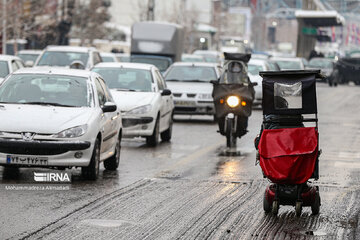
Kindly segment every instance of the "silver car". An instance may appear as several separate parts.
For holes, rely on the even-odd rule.
[[[212,96],[213,86],[210,81],[214,80],[216,81],[220,76],[221,66],[215,63],[185,62],[177,62],[170,67],[165,74],[165,79],[170,90],[173,92],[175,108],[174,113],[177,114],[215,115],[214,105]]]

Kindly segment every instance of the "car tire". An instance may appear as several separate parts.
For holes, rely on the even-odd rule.
[[[172,114],[170,120],[169,124],[169,128],[160,134],[161,138],[161,140],[165,142],[169,142],[171,140],[172,134],[173,120],[173,116]]]
[[[157,117],[154,128],[153,132],[151,136],[146,137],[146,141],[147,145],[153,147],[157,146],[157,145],[159,141],[159,117]]]
[[[213,114],[213,122],[216,123],[218,122],[218,118],[217,118],[216,114]]]
[[[115,154],[109,158],[104,161],[104,168],[107,170],[114,171],[118,168],[120,160],[121,146],[121,136],[119,136],[116,143],[115,150]]]
[[[82,167],[82,176],[87,180],[97,180],[99,174],[100,156],[100,142],[98,138],[95,141],[94,147],[91,159],[88,167]]]

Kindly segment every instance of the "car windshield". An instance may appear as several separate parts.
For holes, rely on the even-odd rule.
[[[32,104],[49,105],[60,106],[79,107],[90,106],[91,98],[89,97],[90,93],[88,90],[87,78],[81,77],[57,75],[39,74],[17,74],[12,76],[3,83],[0,88],[0,102],[3,103],[26,104]]]
[[[109,56],[101,56],[103,62],[115,62],[115,59],[113,57]]]
[[[204,62],[204,59],[203,58],[191,57],[182,57],[182,62]]]
[[[110,89],[127,90],[133,91],[150,92],[152,91],[152,78],[150,70],[137,69],[131,68],[102,68],[94,68],[92,71],[99,73],[103,77],[107,84]]]
[[[89,53],[75,52],[71,52],[51,51],[46,51],[41,57],[37,65],[42,66],[70,66],[73,61],[80,61],[85,65],[86,65],[89,57]]]
[[[276,60],[276,62],[279,66],[281,70],[302,70],[301,63],[297,61],[278,60]]]
[[[191,66],[175,66],[170,69],[169,70],[165,77],[165,80],[172,81],[201,81],[208,82],[212,80],[216,80],[217,78],[215,70],[213,67]]]
[[[309,61],[309,65],[310,67],[323,68],[332,68],[332,62],[330,61],[319,59],[313,59]]]
[[[9,73],[8,63],[5,61],[0,61],[0,77],[2,78],[6,77]]]
[[[166,71],[170,64],[169,60],[167,59],[156,58],[146,57],[139,57],[131,56],[130,61],[130,62],[141,63],[151,64],[154,65],[162,72]]]
[[[220,60],[216,57],[212,56],[204,56],[206,62],[214,63],[218,63],[219,61]]]
[[[130,62],[130,56],[116,56],[116,58],[117,58],[119,62]]]
[[[264,70],[262,66],[258,65],[250,64],[248,66],[248,72],[252,74],[253,75],[258,75],[260,71],[263,71]]]
[[[24,62],[28,61],[32,61],[35,62],[37,58],[39,55],[40,54],[18,54],[18,58],[19,56]]]

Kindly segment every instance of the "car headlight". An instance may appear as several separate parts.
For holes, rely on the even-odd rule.
[[[229,96],[226,100],[227,105],[232,108],[234,108],[238,106],[239,106],[240,102],[240,98],[237,96]]]
[[[64,130],[60,132],[59,133],[54,135],[54,137],[59,138],[72,138],[79,137],[85,134],[86,131],[88,127],[86,123],[85,125],[78,126]]]
[[[199,94],[199,99],[212,99],[212,94],[209,94],[205,93],[203,94]]]
[[[149,110],[150,112],[152,107],[149,103],[148,105],[144,105],[144,106],[137,107],[127,112],[126,114],[144,114],[149,112]]]

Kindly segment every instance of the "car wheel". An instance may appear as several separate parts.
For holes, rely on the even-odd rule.
[[[216,114],[213,114],[213,122],[215,123],[219,122],[218,121]]]
[[[171,140],[172,134],[173,120],[173,116],[172,114],[170,120],[169,124],[169,128],[160,134],[161,138],[161,140],[167,142]]]
[[[147,145],[152,146],[150,147],[154,147],[158,144],[159,140],[159,117],[157,117],[154,128],[153,132],[151,136],[146,137],[146,141]]]
[[[117,169],[119,165],[120,160],[121,144],[121,136],[118,137],[115,148],[115,154],[109,158],[104,161],[104,166],[106,170],[110,170],[113,171]]]
[[[94,149],[92,155],[89,165],[90,166],[84,167],[82,167],[82,174],[85,179],[90,180],[95,180],[98,178],[99,172],[100,154],[100,143],[98,138],[97,138],[94,145]]]

